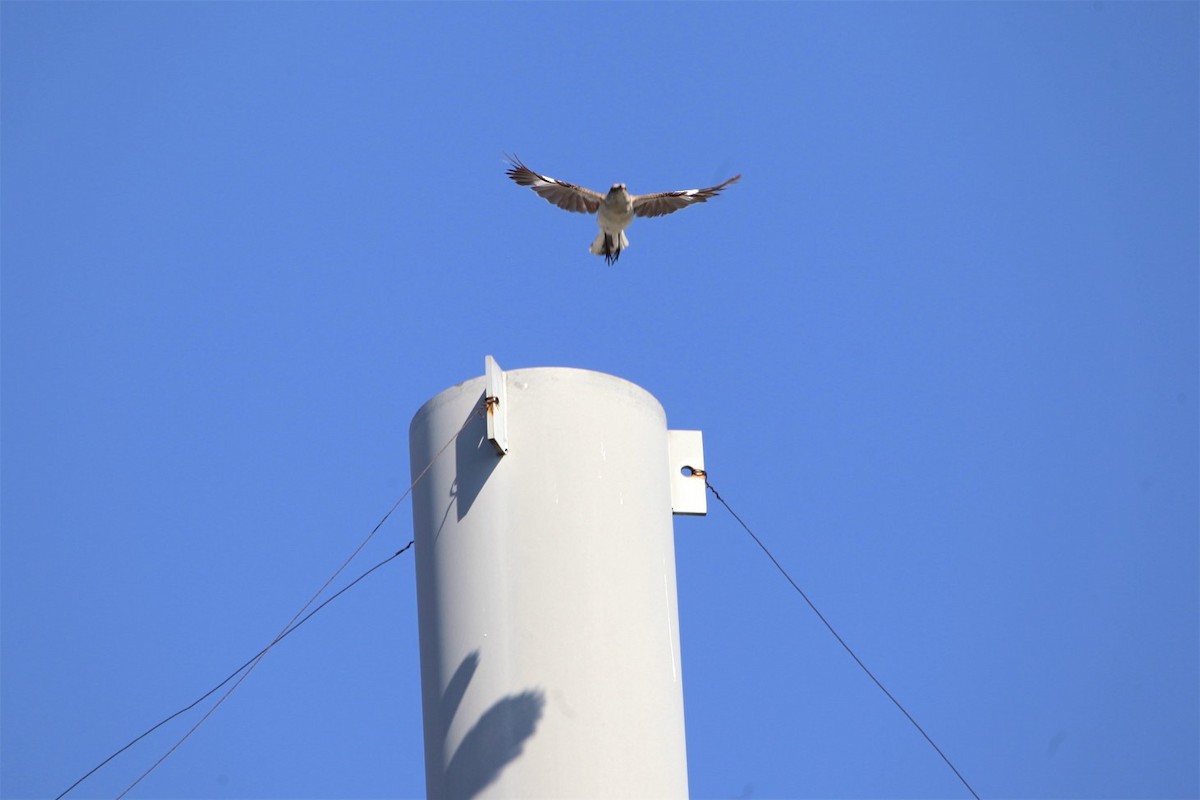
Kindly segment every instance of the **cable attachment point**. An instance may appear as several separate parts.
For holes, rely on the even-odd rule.
[[[685,477],[693,477],[706,478],[707,474],[705,470],[686,465],[680,470]]]

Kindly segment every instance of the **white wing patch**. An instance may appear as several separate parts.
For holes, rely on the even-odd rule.
[[[505,173],[519,185],[529,187],[537,194],[558,207],[568,211],[582,213],[596,213],[605,196],[591,190],[560,180],[533,172],[516,157],[509,156],[510,167]]]

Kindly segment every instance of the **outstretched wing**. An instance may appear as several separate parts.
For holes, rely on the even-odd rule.
[[[604,195],[582,187],[533,172],[516,157],[509,156],[510,167],[505,173],[519,185],[529,187],[540,196],[558,207],[571,212],[595,213],[604,199]]]
[[[719,193],[726,187],[739,180],[742,175],[738,174],[723,183],[712,187],[633,196],[633,211],[637,217],[654,217],[668,214],[693,204],[705,202]]]

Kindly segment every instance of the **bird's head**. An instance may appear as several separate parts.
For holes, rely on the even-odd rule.
[[[621,192],[626,191],[626,185],[623,183],[614,183],[610,189],[610,193]]]

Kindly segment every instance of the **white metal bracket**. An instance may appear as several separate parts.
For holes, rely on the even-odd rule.
[[[668,441],[672,512],[677,515],[707,515],[706,481],[704,467],[702,432],[689,430],[668,430]]]
[[[485,360],[485,382],[486,428],[487,436],[501,457],[508,452],[506,375],[491,355],[486,355]]]

